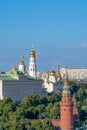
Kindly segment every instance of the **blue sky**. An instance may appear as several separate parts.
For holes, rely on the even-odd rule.
[[[32,44],[34,44],[34,47],[37,53],[37,63],[38,71],[42,71],[51,70],[54,65],[55,70],[57,67],[59,63],[61,67],[69,66],[67,67],[87,67],[87,13],[87,0],[0,0],[0,71],[6,70],[4,71],[9,71],[11,67],[15,65],[17,66],[20,60],[20,58],[23,54],[25,57],[25,62],[27,66],[27,70],[28,69],[29,59],[29,52],[32,48]]]

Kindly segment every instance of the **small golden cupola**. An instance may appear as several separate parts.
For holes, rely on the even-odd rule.
[[[30,52],[30,57],[35,57],[35,51],[33,50],[31,51]]]
[[[15,65],[13,68],[12,66],[11,72],[18,71],[18,69]]]
[[[24,60],[24,56],[22,56],[20,61],[19,64],[18,70],[23,73],[25,73],[26,69],[26,68]]]
[[[56,74],[56,73],[53,69],[50,73],[50,76],[55,76]]]
[[[12,67],[12,68],[10,72],[11,77],[17,80],[18,80],[18,74],[17,76],[18,72],[18,68],[16,66]]]
[[[20,65],[24,65],[25,64],[24,61],[20,61],[19,64]]]
[[[53,83],[56,83],[56,72],[53,70],[52,70],[49,75],[49,81]]]

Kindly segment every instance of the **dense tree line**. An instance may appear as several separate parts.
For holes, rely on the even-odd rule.
[[[59,102],[61,98],[61,93],[53,93],[53,94],[46,97],[38,95],[32,94],[34,95],[30,95],[24,98],[20,103],[14,102],[8,97],[6,97],[1,101],[0,102],[0,129],[3,130],[35,130],[42,130],[40,129],[45,130],[47,128],[49,129],[47,130],[52,130],[53,127],[50,119],[54,118],[55,119],[59,118]],[[29,122],[29,119],[38,119],[40,120],[33,121],[31,124],[31,120]]]
[[[87,84],[86,83],[76,82],[69,82],[69,83],[71,87],[70,90],[71,88],[71,93],[74,94],[75,94],[76,101],[77,103],[76,102],[77,106],[77,107],[79,111],[79,121],[78,122],[74,122],[78,125],[76,126],[80,126],[85,123],[87,126]]]
[[[38,95],[33,94],[26,97],[20,102],[13,102],[9,97],[5,97],[1,102],[0,100],[0,130],[42,130],[46,130],[47,127],[47,130],[52,130],[53,128],[51,121],[51,119],[59,119],[60,117],[60,105],[59,105],[61,98],[61,92],[57,92],[59,93],[53,93],[49,95],[46,97]],[[73,82],[68,83],[70,84],[71,88],[71,93],[76,95],[77,104],[77,108],[79,109],[80,114],[80,118],[79,122],[82,123],[84,122],[87,123],[87,89],[87,85],[85,84]],[[32,119],[34,120],[33,122]],[[38,119],[36,120],[33,119]],[[77,123],[76,124],[77,126]]]

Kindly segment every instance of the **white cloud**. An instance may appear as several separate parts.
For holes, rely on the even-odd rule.
[[[80,46],[80,48],[87,48],[87,43],[81,43]]]
[[[62,46],[60,46],[60,48],[67,49],[79,49],[83,48],[83,49],[87,48],[87,43],[80,43],[78,44],[70,44]]]

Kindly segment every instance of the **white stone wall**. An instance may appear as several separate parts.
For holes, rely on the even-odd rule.
[[[69,79],[87,79],[87,68],[67,68],[68,74]],[[61,73],[62,78],[65,72],[65,68],[61,68],[60,73],[61,71]]]

